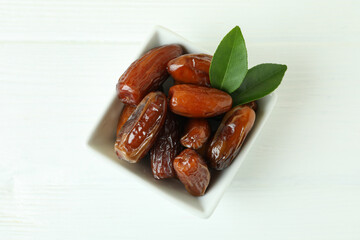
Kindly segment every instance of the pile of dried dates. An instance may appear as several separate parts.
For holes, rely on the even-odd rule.
[[[245,138],[251,130],[255,120],[255,113],[257,106],[255,102],[233,107],[231,96],[226,92],[210,87],[209,70],[212,56],[205,54],[185,54],[181,46],[176,44],[155,47],[130,65],[130,66],[120,78],[116,87],[118,96],[125,105],[119,119],[116,136],[115,152],[120,159],[133,163],[137,163],[149,153],[153,175],[155,179],[177,178],[182,182],[189,193],[195,196],[203,196],[210,182],[210,168],[221,171],[230,165],[239,152]],[[170,74],[174,80],[174,85],[168,90],[168,97],[162,90],[162,85],[168,78]],[[217,129],[211,129],[209,121],[218,122]]]

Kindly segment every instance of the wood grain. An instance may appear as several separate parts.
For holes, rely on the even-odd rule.
[[[0,7],[0,218],[0,239],[161,239],[169,236],[173,239],[199,238],[216,239],[360,239],[360,155],[358,149],[360,134],[360,108],[358,70],[360,50],[360,22],[358,1],[253,1],[249,2],[227,1],[158,1],[42,1],[2,0]],[[129,182],[114,162],[104,160],[86,146],[88,136],[114,94],[116,80],[132,61],[143,38],[154,24],[161,24],[213,51],[224,34],[236,24],[240,25],[247,43],[250,66],[265,62],[285,63],[289,66],[284,81],[277,91],[280,97],[273,113],[234,181],[227,191],[211,219],[205,220],[191,216],[155,195],[140,184]]]

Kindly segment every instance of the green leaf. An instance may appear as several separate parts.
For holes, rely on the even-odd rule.
[[[266,63],[255,66],[248,71],[246,76],[244,80],[239,89],[238,89],[233,93],[231,94],[233,101],[234,106],[247,103],[261,98],[267,95],[276,89],[280,84],[285,73],[287,69],[286,65]]]
[[[243,80],[246,75],[248,69],[247,52],[244,39],[241,32],[240,28],[236,26],[223,38],[216,50],[213,57],[210,67],[209,73],[211,86],[215,88],[223,90],[229,93],[233,92],[240,87]]]

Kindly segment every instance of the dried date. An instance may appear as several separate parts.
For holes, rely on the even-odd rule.
[[[210,136],[211,132],[210,126],[208,121],[206,119],[202,118],[191,118],[186,122],[184,133],[181,139],[181,144],[185,147],[193,149],[198,149],[202,147],[206,142]]]
[[[167,106],[167,102],[165,94],[161,92],[152,92],[147,95],[144,98],[136,108],[127,121],[120,130],[115,143],[115,151],[118,157],[131,163],[137,162],[145,156],[152,146],[165,121]]]
[[[229,166],[232,162],[239,152],[244,141],[246,137],[252,128],[255,121],[255,113],[253,109],[248,106],[238,106],[235,107],[225,115],[222,121],[211,142],[207,152],[207,159],[210,166],[215,169],[221,170]]]
[[[187,191],[191,194],[195,196],[203,196],[209,184],[210,180],[210,173],[208,168],[205,162],[199,154],[195,151],[191,149],[185,149],[175,158],[174,163],[174,168],[179,179],[184,185]]]
[[[209,72],[210,64],[212,59],[212,55],[202,54],[185,54],[169,61],[167,65],[167,70],[177,83],[185,83],[198,85],[210,87]]]
[[[189,84],[181,84],[170,87],[169,93],[170,103],[169,103],[171,111],[179,115],[192,118],[204,118],[216,116],[221,114],[230,110],[232,105],[232,99],[230,95],[222,91],[217,89],[200,86]]]
[[[165,123],[154,144],[154,145],[150,151],[150,155],[151,165],[152,171],[154,178],[159,179],[170,178],[176,176],[175,171],[173,165],[173,161],[176,156],[182,151],[182,147],[180,143],[181,131],[181,121],[180,117],[168,111],[166,117]]]
[[[132,105],[137,105],[143,98],[149,92],[157,90],[160,86],[168,77],[168,73],[166,69],[168,61],[179,56],[184,52],[180,45],[173,44],[171,45],[167,45],[155,48],[149,51],[139,59],[132,63],[119,79],[116,89],[119,99],[124,103]]]

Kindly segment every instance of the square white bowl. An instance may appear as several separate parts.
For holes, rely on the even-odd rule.
[[[189,194],[181,183],[177,179],[158,180],[154,179],[151,171],[149,159],[144,159],[136,164],[131,164],[125,161],[119,160],[114,152],[114,143],[116,138],[115,134],[119,115],[123,107],[121,101],[115,95],[108,108],[96,125],[88,142],[89,146],[106,158],[116,161],[119,167],[123,168],[133,180],[143,184],[152,189],[155,193],[163,196],[178,206],[180,206],[198,216],[206,218],[212,214],[226,189],[231,182],[238,171],[247,154],[265,123],[273,109],[277,99],[276,93],[272,93],[258,101],[258,110],[256,114],[256,120],[252,130],[247,137],[240,152],[231,165],[225,170],[218,172],[212,172],[211,181],[209,186],[204,196],[200,197],[195,197]],[[163,45],[177,43],[184,47],[187,53],[210,53],[175,33],[163,27],[156,26],[145,41],[137,57],[139,57],[152,48]]]

